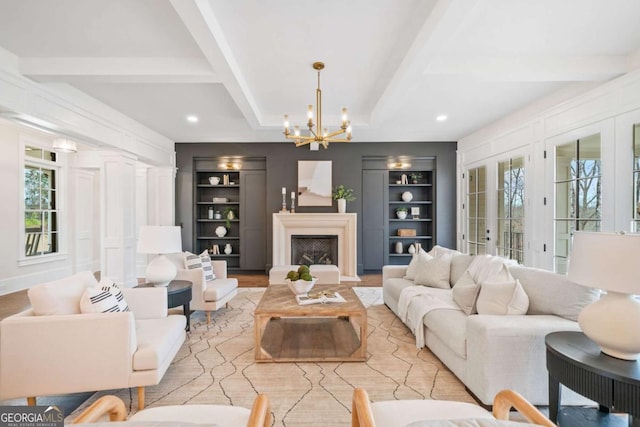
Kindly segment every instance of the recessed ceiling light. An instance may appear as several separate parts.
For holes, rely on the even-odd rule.
[[[436,120],[440,122],[445,121],[446,121],[448,117],[445,115],[438,115],[436,118]]]
[[[193,123],[197,123],[199,120],[197,116],[193,115],[188,115],[186,118],[188,122]]]

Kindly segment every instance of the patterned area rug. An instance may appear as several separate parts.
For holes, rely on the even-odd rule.
[[[382,302],[382,288],[353,288],[368,309],[368,358],[367,362],[279,363],[254,363],[254,327],[252,314],[265,290],[243,288],[231,302],[229,307],[212,314],[212,322],[208,326],[203,311],[192,314],[191,330],[185,343],[159,385],[147,387],[146,396],[147,407],[206,403],[236,405],[250,408],[257,393],[266,393],[269,397],[275,426],[349,426],[351,419],[351,397],[354,387],[365,387],[372,400],[415,399],[440,399],[473,402],[463,385],[428,349],[416,350],[414,336]],[[66,419],[71,420],[98,397],[105,394],[115,394],[124,400],[131,414],[136,411],[136,390],[125,389],[97,393]]]

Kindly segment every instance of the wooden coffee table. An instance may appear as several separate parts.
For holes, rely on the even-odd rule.
[[[265,292],[254,313],[255,329],[255,360],[259,362],[324,361],[366,361],[367,320],[366,309],[349,285],[315,285],[312,291],[330,290],[339,292],[346,302],[320,304],[298,305],[294,295],[286,285],[270,285]]]

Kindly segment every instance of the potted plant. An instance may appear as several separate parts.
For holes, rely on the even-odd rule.
[[[423,177],[423,174],[418,172],[413,172],[409,174],[412,182],[412,184],[418,184],[418,180]]]
[[[408,208],[404,207],[400,207],[396,209],[396,215],[398,219],[405,219],[407,216],[408,212]]]
[[[335,187],[332,191],[332,199],[337,200],[338,206],[338,213],[346,213],[346,201],[355,201],[355,197],[353,194],[353,189],[345,188],[342,184]]]
[[[230,228],[231,224],[231,220],[235,219],[235,214],[234,210],[230,207],[226,207],[226,208],[223,215],[226,221],[226,227],[229,228]]]

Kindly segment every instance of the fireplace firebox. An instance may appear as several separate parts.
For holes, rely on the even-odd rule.
[[[291,264],[304,265],[322,264],[329,265],[337,265],[338,261],[338,235],[291,235]]]

